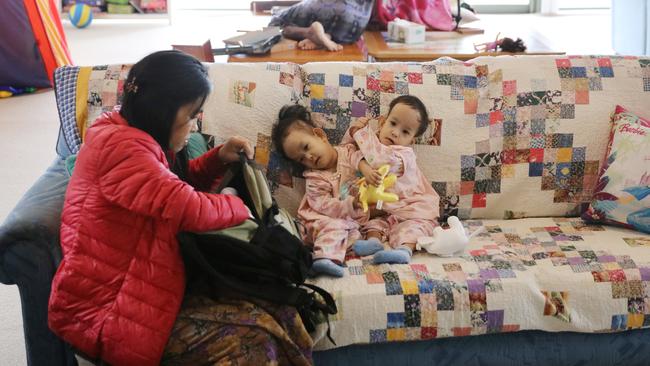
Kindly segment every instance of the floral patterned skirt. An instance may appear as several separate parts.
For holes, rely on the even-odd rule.
[[[276,305],[261,300],[253,299],[244,300],[233,298],[223,298],[216,300],[202,294],[186,294],[162,359],[162,365],[312,365],[312,339],[305,329],[299,314],[293,307]]]

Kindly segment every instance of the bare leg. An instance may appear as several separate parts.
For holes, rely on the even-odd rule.
[[[303,50],[311,50],[321,48],[320,46],[316,44],[308,38],[306,38],[298,42],[298,48],[299,48]]]
[[[314,21],[310,27],[284,26],[283,31],[283,37],[301,41],[298,45],[301,49],[314,49],[320,47],[322,47],[330,51],[339,51],[344,47],[332,41],[329,35],[325,32],[321,22]]]
[[[371,231],[367,233],[365,240],[357,240],[351,247],[354,253],[360,256],[366,256],[374,254],[379,251],[384,250],[385,248],[381,241],[381,236],[380,232],[376,231]]]
[[[374,238],[378,239],[381,243],[382,237],[382,236],[380,232],[376,231],[368,231],[366,235],[366,237],[367,239]]]
[[[411,248],[411,252],[415,252],[416,250],[416,244],[414,243],[405,243],[401,245],[408,247],[410,250]]]

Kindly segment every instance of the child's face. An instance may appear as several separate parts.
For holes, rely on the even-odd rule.
[[[200,108],[201,99],[197,100],[197,101],[184,105],[178,110],[175,121],[172,127],[169,146],[174,151],[172,152],[177,153],[185,147],[189,140],[190,132],[197,130],[197,116],[194,112]]]
[[[323,170],[336,168],[337,160],[338,156],[336,151],[328,141],[326,135],[322,129],[318,128],[309,129],[303,128],[291,128],[283,143],[283,149],[288,158],[301,164],[310,169]]]
[[[382,121],[379,132],[379,139],[382,144],[387,145],[395,145],[408,146],[414,143],[417,131],[420,125],[420,115],[417,110],[407,105],[399,103],[394,106],[387,118]]]

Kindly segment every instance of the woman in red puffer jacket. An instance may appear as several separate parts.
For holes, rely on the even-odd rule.
[[[54,278],[49,305],[49,327],[84,355],[116,365],[153,365],[159,363],[183,299],[185,284],[185,272],[176,236],[179,231],[204,231],[237,225],[249,217],[248,209],[237,196],[201,193],[211,187],[224,171],[225,165],[238,159],[238,153],[243,151],[252,159],[252,148],[246,140],[236,137],[196,159],[187,161],[185,148],[189,135],[196,123],[196,117],[211,90],[205,67],[193,57],[174,51],[162,51],[147,56],[133,66],[126,81],[122,107],[102,115],[88,130],[66,193],[60,234],[63,259]]]

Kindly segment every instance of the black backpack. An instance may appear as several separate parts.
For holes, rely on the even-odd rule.
[[[337,313],[336,305],[331,295],[322,288],[304,282],[312,263],[312,252],[302,243],[295,221],[285,210],[280,209],[271,195],[268,183],[262,171],[242,154],[238,163],[233,163],[224,177],[217,192],[226,187],[236,188],[239,196],[249,208],[254,217],[235,227],[222,230],[199,233],[182,232],[178,235],[189,278],[206,282],[217,297],[224,291],[238,293],[272,302],[276,304],[289,305],[297,309],[307,330],[311,333],[324,316],[328,324],[327,337],[334,343],[330,335],[328,315]]]

